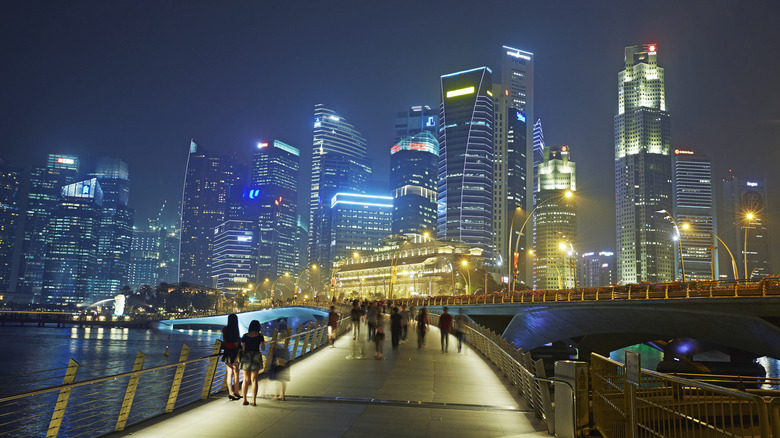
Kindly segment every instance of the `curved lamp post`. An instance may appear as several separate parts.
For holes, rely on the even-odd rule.
[[[746,222],[744,232],[743,245],[744,243],[743,254],[744,269],[743,271],[745,275],[745,280],[748,281],[747,262],[747,235],[748,229],[751,224],[751,222],[756,216],[751,212],[745,213]]]
[[[471,289],[471,285],[470,274],[469,265],[467,260],[461,260],[461,265],[466,267],[466,272],[468,276],[467,287],[467,295],[469,295],[473,292]],[[463,280],[466,280],[465,276]]]
[[[275,286],[278,281],[283,278],[289,278],[290,276],[289,272],[285,272],[285,273],[276,278],[273,282],[271,286],[271,300],[273,301],[274,296]]]
[[[682,282],[686,282],[685,276],[685,272],[683,255],[681,237],[678,225],[675,219],[666,209],[655,211],[658,213],[665,213],[669,217],[673,224],[675,229],[676,235],[676,239],[678,243],[678,248],[680,256],[681,268],[682,278]]]
[[[309,268],[307,268],[302,271],[297,277],[294,286],[294,291],[295,297],[293,298],[297,298],[298,292],[298,285],[301,278],[303,274],[307,272],[311,269],[316,271],[317,270],[317,266],[318,265],[314,264]]]
[[[514,249],[514,254],[518,254],[519,243],[525,227],[530,219],[538,208],[547,203],[555,200],[559,200],[565,198],[569,198],[573,197],[573,192],[567,189],[563,194],[549,198],[545,200],[538,203],[531,211],[526,218],[520,229],[519,233],[517,237]],[[511,286],[510,291],[514,291],[514,284],[516,280],[517,273],[515,271],[515,281],[511,281],[511,277],[510,279]],[[514,266],[514,259],[511,260]],[[510,236],[511,239],[511,233]]]

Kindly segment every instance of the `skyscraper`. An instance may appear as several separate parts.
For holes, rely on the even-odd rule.
[[[187,282],[202,285],[212,285],[211,259],[213,250],[214,229],[225,220],[231,187],[238,186],[242,183],[242,172],[233,158],[213,155],[206,153],[192,140],[188,158],[182,203],[181,220],[180,263],[179,282]]]
[[[767,192],[766,183],[763,178],[738,178],[730,174],[723,182],[723,193],[724,199],[723,206],[724,228],[720,233],[721,237],[726,241],[736,261],[737,278],[755,280],[772,274],[769,231],[767,225],[769,221],[767,205]],[[731,260],[725,262],[728,258],[728,251],[720,251],[721,262],[731,264]]]
[[[402,139],[391,148],[391,155],[390,186],[393,197],[392,234],[421,234],[426,231],[435,235],[437,206],[436,202],[437,194],[437,186],[436,182],[439,153],[439,143],[431,132],[423,131]]]
[[[615,260],[614,253],[609,251],[599,251],[598,253],[592,252],[587,252],[582,254],[579,260],[577,275],[577,283],[579,287],[592,288],[606,286],[615,283]]]
[[[545,151],[544,160],[539,166],[539,177],[538,206],[534,216],[534,275],[536,289],[554,289],[575,287],[576,265],[576,214],[573,196],[566,196],[566,192],[576,192],[576,165],[570,158],[570,151],[568,145],[548,147]]]
[[[256,276],[257,247],[254,242],[254,233],[255,225],[252,221],[228,220],[219,225],[214,231],[215,235],[213,247],[212,268],[212,274],[217,283],[211,286],[221,289],[225,288],[228,284],[233,282],[247,284]]]
[[[538,119],[533,126],[533,191],[535,194],[538,190],[538,167],[543,161],[545,147],[544,136],[541,119]]]
[[[332,255],[334,261],[352,256],[354,252],[372,251],[377,249],[390,232],[393,203],[393,197],[344,193],[337,193],[331,200],[331,214],[332,225],[331,229]]]
[[[394,134],[395,132],[394,142],[397,143],[404,138],[412,136],[427,131],[436,136],[438,132],[438,111],[433,109],[429,106],[412,106],[406,112],[398,112],[394,127]]]
[[[297,227],[298,205],[298,187],[300,159],[299,149],[277,140],[266,142],[259,142],[253,154],[253,164],[250,181],[250,193],[246,202],[256,202],[258,207],[256,242],[258,246],[256,278],[274,278],[286,272],[296,272],[299,265],[298,258],[298,232]]]
[[[675,277],[682,277],[682,269],[684,264],[686,280],[702,280],[719,279],[719,265],[714,250],[714,238],[711,233],[718,234],[716,222],[711,162],[709,158],[696,154],[692,151],[675,149],[673,159],[674,216],[679,227],[684,227],[688,229],[680,229],[679,243],[675,249]],[[682,248],[682,259],[678,252]]]
[[[51,213],[46,230],[46,248],[41,297],[43,303],[56,305],[77,304],[87,301],[96,301],[93,294],[98,265],[97,260],[99,245],[99,234],[101,222],[103,193],[96,177],[64,186],[61,190],[61,200],[55,210]]]
[[[150,226],[148,229],[134,229],[131,245],[131,254],[129,267],[127,284],[135,291],[140,287],[146,285],[154,287],[158,284],[158,270],[160,265],[161,235],[160,230]]]
[[[487,66],[441,76],[441,108],[439,124],[439,141],[440,145],[437,196],[437,234],[439,239],[461,241],[482,250],[484,256],[490,260],[494,258],[493,241],[493,208],[494,108],[492,94],[492,72]]]
[[[96,178],[103,192],[100,227],[98,234],[99,240],[96,274],[91,295],[94,301],[113,297],[128,283],[127,278],[130,260],[130,249],[132,241],[132,230],[134,219],[134,210],[128,207],[129,193],[129,166],[122,159],[101,157],[96,160],[94,171],[87,173],[89,177]]]
[[[20,220],[21,188],[21,182],[24,169],[7,165],[4,160],[0,159],[0,292],[10,291],[13,261],[17,229]]]
[[[503,45],[501,61],[501,76],[502,84],[493,84],[493,93],[495,119],[494,128],[494,156],[493,167],[494,177],[493,200],[493,246],[497,249],[504,264],[503,272],[508,282],[513,270],[517,273],[520,283],[528,283],[528,269],[525,257],[514,257],[514,251],[525,254],[529,242],[526,230],[518,237],[525,216],[532,208],[531,202],[532,186],[528,181],[533,161],[531,156],[533,147],[532,134],[530,123],[533,119],[533,54]],[[516,259],[518,266],[513,266]]]
[[[310,201],[309,238],[309,262],[318,264],[327,274],[330,270],[333,259],[330,253],[330,211],[332,197],[340,192],[363,193],[371,174],[370,162],[367,157],[366,144],[365,139],[348,120],[321,104],[316,104],[314,114],[313,146],[312,155],[312,175]]]
[[[618,113],[614,118],[615,151],[616,211],[616,262],[619,283],[625,284],[643,281],[658,282],[672,281],[673,276],[672,225],[663,210],[672,211],[672,184],[670,150],[670,118],[665,105],[664,70],[657,65],[657,47],[653,44],[625,47],[625,69],[618,74]]]
[[[49,219],[54,211],[59,207],[63,187],[76,181],[79,170],[79,159],[74,156],[54,154],[48,154],[46,166],[36,166],[32,168],[31,174],[22,245],[17,286],[17,293],[39,296],[42,289]]]

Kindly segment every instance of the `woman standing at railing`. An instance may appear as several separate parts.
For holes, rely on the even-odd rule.
[[[243,371],[244,377],[242,389],[243,400],[243,405],[249,405],[247,398],[248,388],[250,381],[252,386],[252,406],[256,406],[256,401],[258,390],[258,384],[257,380],[259,371],[263,369],[263,360],[260,348],[265,346],[263,335],[260,332],[260,324],[258,320],[253,320],[250,324],[247,332],[242,338],[242,354],[239,366]]]
[[[222,329],[223,341],[223,353],[222,360],[225,364],[226,368],[226,377],[229,400],[237,400],[242,398],[235,394],[240,393],[238,366],[238,355],[241,344],[241,338],[238,323],[238,318],[236,314],[228,314],[228,325]]]

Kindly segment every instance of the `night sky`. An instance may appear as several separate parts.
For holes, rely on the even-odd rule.
[[[708,154],[714,161],[716,182],[731,168],[737,176],[766,178],[769,186],[770,224],[775,243],[780,240],[780,182],[775,178],[780,146],[780,8],[777,2],[699,1],[638,2],[620,1],[395,1],[315,2],[275,1],[226,2],[202,1],[19,1],[0,1],[0,80],[0,157],[19,167],[42,163],[48,153],[120,157],[130,164],[132,206],[139,225],[169,202],[163,217],[172,221],[178,215],[186,157],[191,137],[211,152],[248,156],[258,140],[278,138],[302,149],[302,175],[308,175],[312,139],[313,105],[320,102],[347,118],[366,136],[377,182],[386,187],[395,113],[416,104],[439,105],[439,75],[485,65],[497,72],[503,44],[535,53],[536,117],[542,119],[547,145],[567,144],[577,165],[579,250],[614,249],[614,157],[613,118],[617,110],[617,73],[622,70],[624,46],[646,43],[658,44],[658,64],[665,69],[667,110],[671,113],[672,146]],[[306,176],[299,187],[305,200],[310,186]]]

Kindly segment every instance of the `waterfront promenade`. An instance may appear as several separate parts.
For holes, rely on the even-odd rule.
[[[449,353],[441,354],[439,330],[431,326],[425,349],[417,350],[416,335],[410,331],[407,343],[401,344],[397,353],[391,350],[389,336],[385,343],[385,360],[374,360],[374,343],[367,343],[364,325],[357,345],[348,333],[337,339],[336,348],[325,347],[313,355],[291,365],[291,381],[288,386],[286,401],[275,401],[268,398],[258,399],[257,406],[243,406],[240,401],[228,401],[225,392],[187,407],[138,424],[108,436],[115,437],[270,437],[399,437],[548,437],[545,424],[535,417],[512,387],[474,350],[464,344],[463,353],[458,353],[455,338],[451,336]],[[275,382],[261,380],[260,393],[274,394]],[[364,359],[346,359],[359,352],[359,347],[363,347]]]

